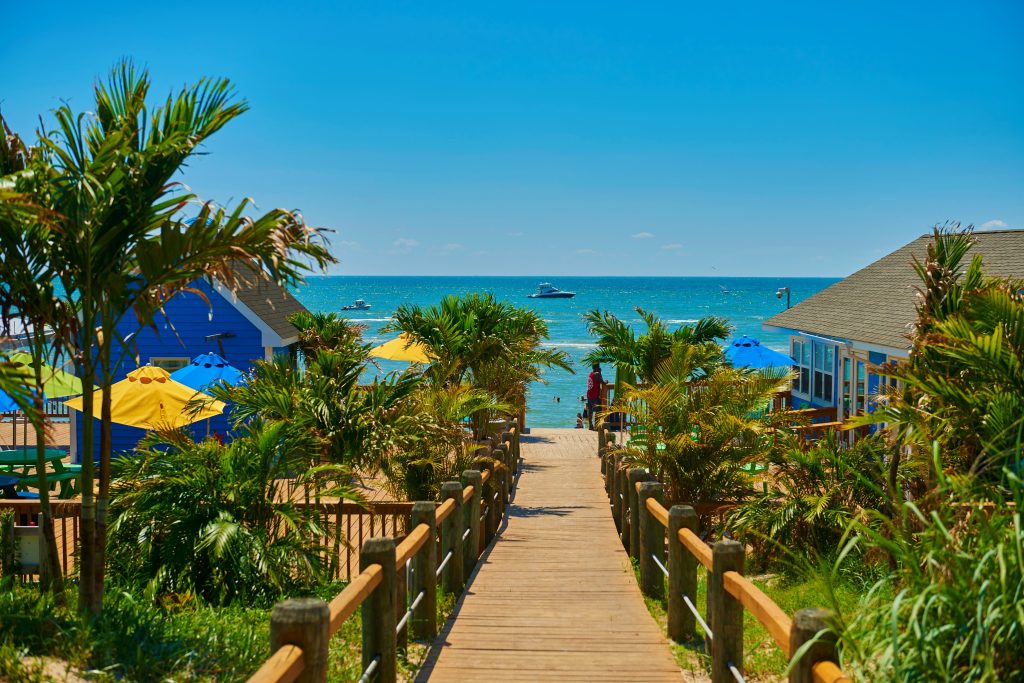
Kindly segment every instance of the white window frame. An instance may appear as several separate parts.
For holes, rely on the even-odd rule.
[[[191,362],[191,358],[187,357],[149,357],[149,364],[155,367],[159,367],[170,373],[187,366]]]

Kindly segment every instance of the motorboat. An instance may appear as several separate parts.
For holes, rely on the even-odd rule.
[[[555,287],[550,283],[541,283],[538,287],[538,292],[528,295],[528,298],[533,298],[537,299],[542,298],[572,298],[577,294],[574,292],[570,292],[561,290]]]
[[[370,310],[371,306],[361,299],[357,299],[354,303],[347,305],[343,306],[341,310],[344,311],[360,310],[361,311],[366,310]]]

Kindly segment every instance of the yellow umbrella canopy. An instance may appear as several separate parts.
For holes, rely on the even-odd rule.
[[[41,367],[41,373],[43,381],[43,393],[46,398],[59,398],[83,393],[83,386],[81,380],[72,374],[50,366],[44,363]],[[36,361],[31,354],[23,352],[17,352],[9,355],[10,361],[25,366],[28,371],[34,373],[33,369],[36,365]]]
[[[199,412],[186,412],[186,404],[192,400],[210,397],[171,379],[166,371],[159,367],[143,366],[129,373],[125,379],[111,385],[111,417],[113,422],[144,429],[167,428],[176,428],[222,413],[225,406],[221,401],[207,402]],[[65,401],[70,408],[82,410],[83,399],[79,397]],[[93,398],[98,417],[102,391],[96,390]]]
[[[376,358],[426,364],[432,361],[426,346],[411,339],[408,334],[403,332],[396,338],[371,349],[369,355]]]

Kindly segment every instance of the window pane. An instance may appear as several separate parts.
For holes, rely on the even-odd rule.
[[[822,398],[823,374],[819,371],[814,371],[814,397],[818,398]]]
[[[823,356],[824,350],[824,346],[816,343],[814,346],[814,369],[824,369],[824,361]]]
[[[831,346],[825,346],[825,364],[824,369],[831,371],[834,367],[834,355],[835,347]]]
[[[805,343],[801,345],[801,355],[800,360],[802,365],[810,367],[810,351],[809,344]]]
[[[833,379],[831,375],[824,375],[823,400],[830,402],[833,400]]]
[[[801,393],[807,393],[809,389],[809,370],[806,368],[801,368],[800,375],[801,387],[800,389]]]

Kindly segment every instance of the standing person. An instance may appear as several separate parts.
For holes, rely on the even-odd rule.
[[[588,375],[588,380],[586,396],[587,402],[587,412],[589,423],[589,428],[594,430],[594,419],[595,413],[600,403],[602,389],[605,384],[601,371],[601,366],[597,363],[592,364],[592,372]]]

